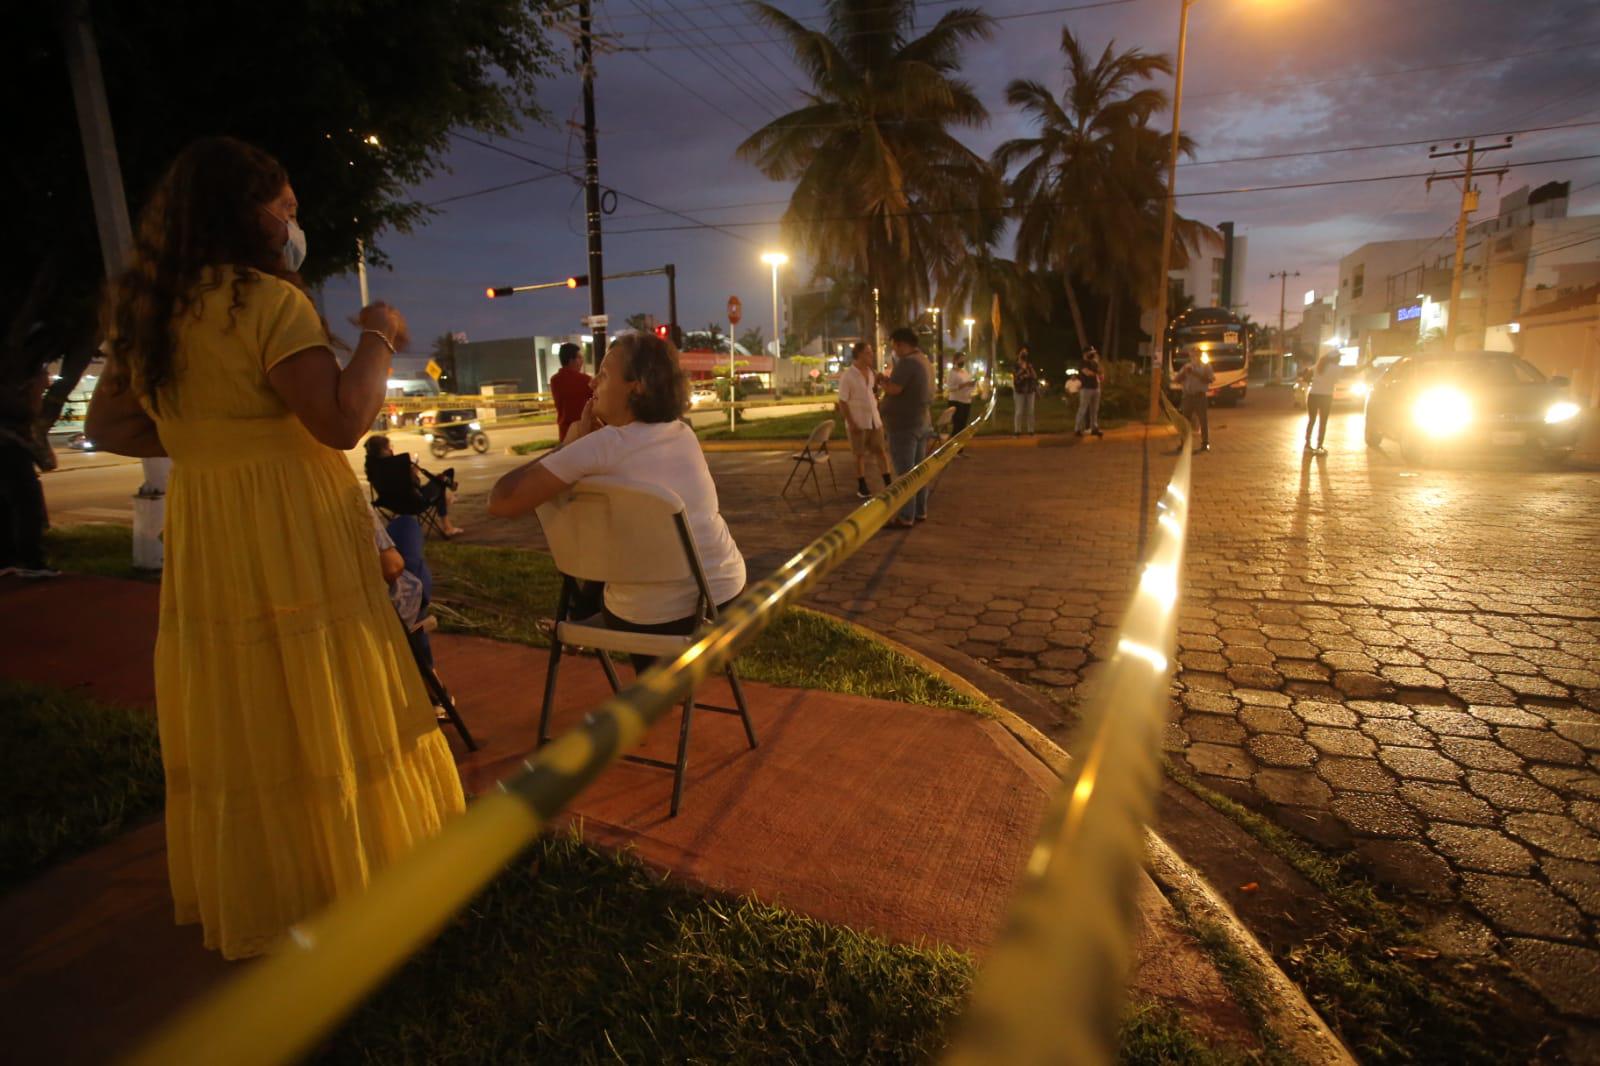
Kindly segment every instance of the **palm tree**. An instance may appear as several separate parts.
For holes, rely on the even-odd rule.
[[[1061,49],[1065,58],[1066,85],[1059,100],[1037,80],[1015,80],[1007,86],[1007,100],[1034,118],[1038,135],[1005,142],[993,155],[995,166],[1004,174],[1018,168],[1007,184],[1008,200],[1018,220],[1016,247],[1018,261],[1029,266],[1061,273],[1080,344],[1088,339],[1074,279],[1081,279],[1106,295],[1130,290],[1141,296],[1154,284],[1152,245],[1160,240],[1160,207],[1166,190],[1160,167],[1164,160],[1163,137],[1148,121],[1167,107],[1166,93],[1143,84],[1160,74],[1172,73],[1168,57],[1135,49],[1116,53],[1114,41],[1094,60],[1067,27],[1062,29]],[[1193,147],[1186,137],[1180,147],[1187,153]],[[1192,224],[1184,222],[1183,235],[1192,235]]]
[[[990,166],[953,136],[952,128],[982,126],[989,115],[970,86],[957,76],[964,45],[990,35],[994,22],[976,8],[953,8],[922,36],[913,37],[914,0],[827,0],[825,30],[811,29],[769,3],[754,4],[755,15],[785,36],[812,85],[805,105],[753,133],[737,151],[770,178],[796,182],[783,222],[787,237],[811,257],[819,276],[853,280],[849,294],[857,321],[872,322],[872,288],[878,288],[885,323],[901,322],[926,303],[935,278],[948,274],[965,254],[969,234],[981,214],[999,210],[1000,186]]]

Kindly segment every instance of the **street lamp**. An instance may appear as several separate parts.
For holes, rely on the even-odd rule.
[[[1171,128],[1165,199],[1163,209],[1163,228],[1157,291],[1156,313],[1152,334],[1151,380],[1148,413],[1148,421],[1155,422],[1160,414],[1161,377],[1166,358],[1164,343],[1167,323],[1169,279],[1174,222],[1176,169],[1180,144],[1181,109],[1189,9],[1196,0],[1180,0],[1180,20],[1177,57],[1175,72]]]
[[[975,318],[967,317],[962,320],[963,324],[966,328],[967,332],[967,340],[966,349],[968,358],[971,358],[973,345],[973,332],[975,324]]]
[[[772,290],[774,325],[774,352],[776,357],[781,357],[781,324],[779,316],[778,281],[778,268],[788,262],[788,256],[781,252],[766,252],[761,257],[761,261],[771,266],[772,270]]]

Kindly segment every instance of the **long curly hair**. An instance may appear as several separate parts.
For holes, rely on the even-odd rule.
[[[192,142],[173,160],[141,214],[130,264],[108,287],[102,323],[109,342],[106,376],[116,388],[130,388],[157,410],[161,393],[173,385],[179,371],[175,358],[179,319],[196,308],[202,296],[222,285],[225,266],[237,267],[232,282],[231,322],[244,305],[244,289],[266,274],[305,288],[298,275],[284,269],[281,252],[262,225],[261,209],[279,196],[289,179],[283,166],[268,153],[232,137],[211,137]]]

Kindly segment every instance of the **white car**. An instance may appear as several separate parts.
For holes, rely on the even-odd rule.
[[[1333,406],[1361,406],[1371,392],[1373,385],[1386,368],[1373,366],[1357,367],[1342,367],[1340,376],[1335,385],[1333,397]],[[1296,381],[1295,387],[1302,407],[1306,404],[1309,396],[1310,380]]]
[[[694,389],[691,394],[690,401],[692,407],[699,407],[716,404],[719,400],[716,392],[711,389]]]

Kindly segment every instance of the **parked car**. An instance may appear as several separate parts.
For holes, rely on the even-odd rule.
[[[1380,447],[1385,440],[1396,440],[1407,459],[1419,463],[1440,449],[1531,453],[1553,462],[1562,462],[1576,445],[1581,409],[1570,397],[1566,378],[1549,378],[1513,353],[1477,351],[1407,357],[1396,362],[1377,380],[1365,405],[1365,440],[1370,447]]]

